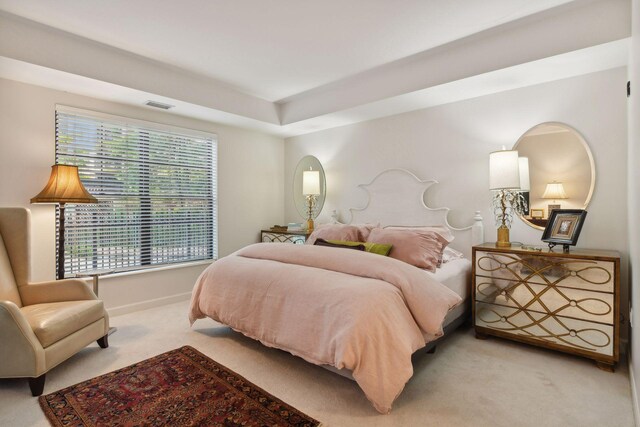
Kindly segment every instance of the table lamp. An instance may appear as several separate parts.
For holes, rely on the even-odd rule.
[[[561,199],[567,199],[568,197],[561,182],[553,181],[552,183],[548,183],[542,196],[540,196],[544,199],[549,199],[553,200],[553,204],[548,204],[548,217],[550,217],[552,210],[561,208],[561,204],[556,204],[556,200]]]
[[[498,192],[498,197],[500,198],[499,211],[496,215],[500,224],[497,230],[497,239],[496,246],[501,247],[510,247],[509,234],[509,228],[511,212],[511,204],[509,200],[511,190],[520,190],[521,180],[519,166],[519,161],[518,152],[514,150],[503,150],[490,153],[490,162],[489,166],[490,178],[490,189]]]
[[[313,216],[317,198],[320,194],[320,176],[319,171],[315,171],[311,169],[307,171],[303,171],[303,194],[307,201],[307,228],[309,233],[313,232],[314,224]]]
[[[55,203],[59,204],[60,212],[60,219],[57,250],[58,259],[57,272],[57,279],[64,279],[65,270],[65,254],[64,250],[65,228],[65,203],[75,204],[98,203],[98,200],[85,189],[78,175],[78,167],[69,165],[56,164],[51,167],[51,174],[48,182],[42,191],[37,195],[31,199],[31,203]]]

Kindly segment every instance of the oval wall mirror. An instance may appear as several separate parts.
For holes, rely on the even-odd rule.
[[[293,179],[293,197],[296,208],[301,217],[306,220],[308,218],[309,206],[307,195],[305,191],[310,193],[314,196],[315,200],[311,215],[313,220],[317,217],[321,211],[325,202],[326,192],[326,188],[325,173],[319,160],[313,156],[305,156],[299,162],[296,167]],[[317,173],[304,173],[316,171]]]
[[[557,209],[586,209],[591,199],[595,184],[595,166],[592,153],[584,138],[573,128],[565,124],[557,122],[548,122],[537,125],[525,132],[515,144],[513,149],[518,151],[520,157],[528,157],[530,189],[528,196],[528,212],[520,218],[525,222],[536,229],[544,229],[548,221],[550,210]]]

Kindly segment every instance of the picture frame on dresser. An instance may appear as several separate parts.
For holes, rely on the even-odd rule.
[[[556,209],[551,212],[549,219],[542,236],[541,240],[549,244],[549,247],[552,248],[558,244],[562,245],[565,252],[569,250],[569,246],[574,246],[576,245],[585,220],[587,215],[587,211],[580,209]]]
[[[531,218],[536,219],[543,219],[544,217],[544,210],[542,209],[530,209],[530,214]]]
[[[558,253],[550,251],[534,251],[516,247],[508,248],[497,247],[492,242],[472,247],[472,313],[474,329],[478,340],[494,336],[593,359],[600,369],[612,372],[619,360],[620,344],[620,254],[614,251],[588,250],[582,249],[567,253]]]

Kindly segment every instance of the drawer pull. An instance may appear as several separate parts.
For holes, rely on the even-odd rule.
[[[612,312],[612,307],[606,302],[602,300],[595,298],[585,298],[578,301],[570,300],[568,305],[561,307],[554,312],[556,313],[560,311],[569,306],[576,307],[582,311],[589,314],[599,316],[603,316],[608,314]],[[601,310],[597,310],[593,311],[588,309],[584,307],[584,303],[588,301],[596,302],[595,303],[600,306]]]

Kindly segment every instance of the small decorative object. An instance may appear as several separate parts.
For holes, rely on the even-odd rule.
[[[37,195],[31,199],[31,203],[55,203],[59,204],[60,215],[58,231],[59,231],[57,252],[58,256],[57,275],[57,279],[65,279],[65,273],[65,203],[77,204],[98,203],[98,200],[87,191],[80,180],[77,166],[56,164],[51,167],[51,174],[48,182],[42,191]]]
[[[575,246],[581,231],[585,219],[587,214],[587,210],[573,209],[557,209],[552,211],[548,222],[542,237],[542,241],[548,243],[550,249],[559,244],[563,244],[563,252],[569,252],[569,246]]]
[[[307,228],[310,234],[314,228],[314,216],[317,198],[320,194],[320,176],[319,171],[315,170],[315,171],[311,169],[303,172],[303,195],[305,196],[307,204]]]
[[[556,204],[556,200],[561,199],[567,199],[568,197],[561,182],[553,181],[552,183],[548,183],[542,196],[543,199],[553,199],[553,204],[548,204],[548,217],[550,217],[553,210],[561,209],[561,204]]]
[[[501,150],[490,154],[490,189],[495,191],[492,202],[496,223],[498,225],[496,246],[501,247],[510,247],[509,236],[509,230],[511,226],[514,214],[522,215],[526,209],[526,202],[521,192],[521,178],[519,168],[518,152],[513,150]]]
[[[543,219],[544,217],[544,209],[531,209],[530,212],[531,218],[538,219]]]
[[[299,232],[304,231],[304,229],[302,225],[302,223],[289,223],[287,227],[286,231],[293,232]]]
[[[542,248],[540,247],[526,245],[522,245],[524,246],[521,246],[521,250],[533,251],[540,252],[542,251]]]

